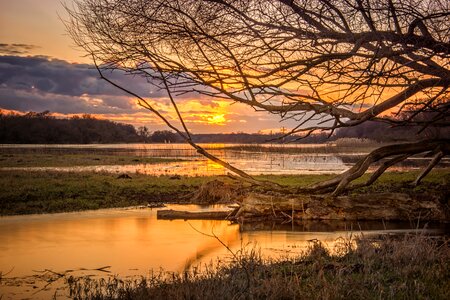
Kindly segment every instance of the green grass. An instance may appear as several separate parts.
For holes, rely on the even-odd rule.
[[[7,215],[41,213],[46,213],[141,205],[145,205],[150,202],[187,203],[193,198],[188,196],[198,191],[202,184],[217,179],[225,182],[229,185],[235,183],[230,178],[223,176],[199,177],[191,177],[183,176],[178,179],[173,179],[169,176],[150,176],[139,174],[133,174],[131,179],[118,179],[117,175],[105,173],[90,173],[39,171],[0,171],[0,215]],[[410,186],[418,172],[396,173],[386,173],[372,186],[353,191],[353,193],[392,192],[415,192],[448,193],[449,189],[450,173],[449,169],[433,170],[420,186],[414,188]],[[329,178],[334,175],[268,175],[255,178],[269,180],[291,187],[302,187]],[[250,191],[258,190],[251,186]],[[241,188],[237,184],[235,188]]]
[[[436,239],[420,235],[407,235],[405,236],[383,236],[376,239],[362,238],[357,240],[357,248],[349,241],[343,240],[336,254],[330,254],[329,250],[319,243],[312,243],[310,248],[293,260],[281,259],[264,260],[255,249],[244,250],[235,254],[233,261],[229,264],[220,263],[216,266],[207,268],[201,272],[195,270],[178,274],[156,273],[147,278],[143,277],[134,281],[115,278],[107,280],[93,280],[88,277],[82,278],[68,277],[67,282],[71,297],[75,299],[450,299],[450,252],[448,242],[445,238]]]
[[[418,175],[420,171],[396,172],[385,172],[373,185],[366,187],[357,189],[351,192],[356,193],[392,192],[417,192],[438,189],[439,187],[448,188],[450,181],[450,169],[446,168],[444,169],[434,169],[424,178],[419,186],[415,187],[411,186],[411,184]],[[259,179],[268,180],[291,187],[306,187],[311,184],[330,179],[337,175],[329,174],[325,175],[273,175],[255,176]],[[354,183],[363,183],[369,178],[371,174],[366,174],[354,181]]]
[[[140,205],[144,205],[150,202],[173,202],[182,201],[185,196],[195,191],[208,178],[194,177],[171,180],[169,176],[159,176],[131,175],[133,179],[118,179],[117,175],[97,173],[36,172],[16,171],[0,171],[0,215],[5,215],[39,213],[46,213],[81,210]]]
[[[357,189],[351,192],[354,193],[371,193],[388,192],[411,193],[429,192],[446,193],[450,192],[450,171],[449,167],[444,169],[434,169],[426,176],[418,186],[414,187],[411,184],[419,174],[421,171],[397,172],[385,172],[373,185]],[[357,183],[364,183],[371,175],[367,174],[353,182]]]
[[[141,164],[149,164],[182,161],[181,159],[171,159],[163,158],[147,157],[131,155],[86,154],[65,154],[24,153],[17,154],[5,153],[0,155],[0,167],[62,167],[81,166],[104,165],[118,165]]]

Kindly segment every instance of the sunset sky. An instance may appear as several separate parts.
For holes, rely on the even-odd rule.
[[[137,106],[136,101],[99,79],[88,58],[84,57],[82,51],[76,48],[68,35],[60,18],[65,19],[67,16],[60,0],[0,0],[0,108],[3,112],[7,111],[24,112],[33,111],[38,112],[49,110],[56,116],[61,117],[87,113],[103,118],[132,124],[136,126],[147,126],[151,131],[165,129],[164,125],[148,112]],[[262,112],[255,113],[252,108],[226,101],[209,99],[190,95],[177,100],[189,127],[195,133],[203,133],[256,132],[260,130],[276,132],[290,125],[278,122],[278,117]],[[170,118],[173,114],[170,104],[165,93],[158,91],[139,79],[121,76],[117,74],[115,79],[140,93]],[[70,0],[64,1],[70,6]]]

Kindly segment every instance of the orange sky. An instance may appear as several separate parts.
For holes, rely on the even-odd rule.
[[[88,59],[84,58],[82,52],[74,47],[72,42],[65,32],[64,26],[58,17],[60,16],[65,19],[66,15],[60,0],[0,0],[0,42],[7,44],[26,44],[36,46],[36,48],[28,52],[29,55],[44,55],[54,57],[72,62],[88,62]],[[65,2],[70,3],[70,1]]]
[[[167,129],[163,124],[148,112],[138,107],[135,100],[103,86],[104,93],[91,94],[82,90],[82,86],[91,85],[99,78],[91,76],[89,80],[81,80],[75,82],[70,78],[65,79],[50,75],[54,70],[64,68],[74,69],[80,77],[82,64],[90,63],[81,50],[77,49],[66,33],[60,18],[66,18],[66,13],[59,0],[0,0],[0,50],[3,79],[0,83],[0,109],[24,112],[48,110],[59,116],[88,113],[115,121],[130,123],[136,126],[146,126],[152,130]],[[280,123],[277,117],[263,112],[255,113],[252,108],[222,100],[199,99],[194,96],[179,99],[179,107],[186,119],[189,128],[195,133],[220,133],[237,132],[278,131],[283,127],[288,127],[288,124]],[[155,105],[165,112],[169,119],[174,119],[175,115],[165,96],[159,93],[156,97],[150,98]],[[47,57],[36,66],[32,57],[37,55]],[[75,85],[82,84],[77,93],[71,91],[67,85]],[[20,61],[6,56],[23,57]],[[72,0],[65,0],[69,5]]]

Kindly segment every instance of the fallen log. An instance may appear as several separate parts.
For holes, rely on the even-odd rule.
[[[186,220],[190,219],[205,220],[205,219],[212,220],[226,220],[232,213],[232,211],[218,211],[196,212],[183,211],[169,210],[157,210],[157,219],[173,220],[178,219],[182,219]]]
[[[270,217],[277,219],[281,218],[294,220],[377,220],[414,221],[418,220],[425,221],[432,221],[449,222],[449,209],[447,204],[443,202],[437,195],[427,194],[385,193],[350,195],[343,196],[321,195],[302,194],[294,195],[268,195],[256,193],[252,193],[241,200],[240,208],[236,214],[236,218],[241,221],[245,220],[250,222],[252,218],[258,219],[263,216]]]

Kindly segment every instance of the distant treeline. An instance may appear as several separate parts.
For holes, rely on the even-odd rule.
[[[313,143],[323,143],[327,141],[327,135],[325,134],[312,136],[297,142],[298,137],[293,136],[283,138],[281,134],[264,134],[252,133],[254,134],[246,133],[228,133],[224,134],[218,133],[216,134],[196,134],[192,135],[192,140],[196,143],[231,143],[235,144],[246,143],[254,143],[258,144],[267,143],[273,143],[273,144],[290,142]],[[147,142],[169,142],[173,143],[178,142],[183,142],[183,140],[175,133],[168,131],[156,131],[148,137]]]
[[[109,121],[96,119],[87,114],[80,117],[76,116],[69,119],[60,119],[52,116],[46,111],[41,113],[30,112],[24,115],[4,114],[0,114],[0,143],[39,144],[52,144],[59,143],[63,144],[72,143],[78,143],[82,144],[93,143],[97,143],[138,142],[140,138],[132,125],[123,124]]]
[[[409,141],[421,139],[444,138],[448,138],[450,135],[450,128],[446,127],[432,127],[432,126],[424,128],[420,126],[398,126],[396,127],[386,123],[368,121],[353,127],[343,128],[336,130],[336,132],[333,136],[333,139],[346,138],[350,138],[371,139],[380,142]]]
[[[102,143],[172,143],[183,142],[180,136],[173,132],[166,130],[151,132],[147,127],[140,127],[137,129],[131,125],[114,122],[106,120],[97,119],[92,116],[87,114],[66,119],[56,118],[51,115],[49,111],[39,112],[30,112],[23,115],[13,114],[4,114],[0,112],[0,144],[79,144]],[[263,134],[231,133],[229,134],[199,134],[193,135],[193,140],[198,143],[263,143],[267,142],[278,143],[295,140],[295,136],[281,139],[281,134],[275,134],[271,135]],[[326,141],[327,135],[317,135],[301,141],[308,143],[320,143]]]
[[[0,112],[0,144],[70,144],[109,143],[174,143],[183,141],[176,133],[167,130],[151,132],[147,127],[134,128],[132,125],[97,119],[87,114],[66,119],[55,118],[47,111],[39,113],[31,112],[23,115],[13,114],[4,114]],[[382,142],[411,140],[421,138],[449,137],[450,133],[448,128],[438,129],[426,129],[418,136],[418,128],[406,127],[393,128],[386,124],[375,122],[367,122],[357,126],[337,130],[329,139],[326,133],[311,136],[300,140],[295,136],[281,138],[282,134],[257,134],[241,133],[219,134],[193,134],[193,140],[198,143],[277,143],[290,142],[311,143],[322,143],[342,138],[353,138],[370,139]]]

